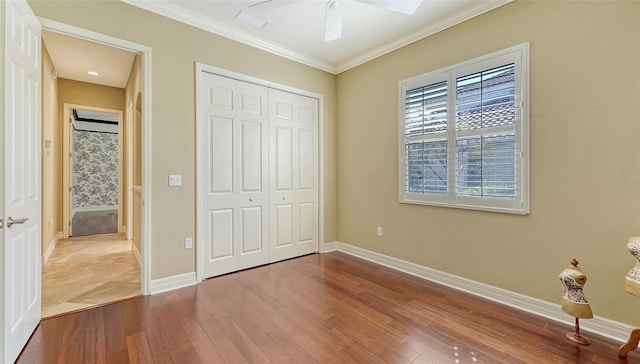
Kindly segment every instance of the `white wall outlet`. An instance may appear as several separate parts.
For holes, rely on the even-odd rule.
[[[185,249],[192,249],[192,238],[185,238],[184,241],[184,245]]]
[[[383,235],[383,231],[382,227],[377,227],[377,235],[378,237],[382,237]]]
[[[181,181],[181,175],[169,175],[169,186],[173,187],[174,186],[181,186],[182,182]]]

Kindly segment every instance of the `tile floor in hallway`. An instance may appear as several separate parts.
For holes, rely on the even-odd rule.
[[[126,240],[122,234],[105,234],[100,235],[77,237],[60,240],[47,262],[43,264],[42,285],[42,318],[52,316],[130,297],[140,295],[140,268],[132,250],[132,241]]]

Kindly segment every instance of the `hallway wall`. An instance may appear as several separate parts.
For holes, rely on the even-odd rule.
[[[52,77],[53,65],[47,49],[43,41],[42,49],[42,164],[42,255],[62,230],[61,205],[62,196],[61,185],[61,173],[62,169],[61,156],[62,129],[59,120],[59,102],[58,98],[59,80]]]
[[[60,118],[62,119],[64,115],[62,115],[64,103],[69,103],[111,109],[120,110],[125,111],[125,90],[120,88],[105,86],[78,81],[60,78],[59,81],[59,106]]]

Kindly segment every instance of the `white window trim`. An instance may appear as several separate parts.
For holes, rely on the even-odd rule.
[[[398,87],[398,183],[399,199],[400,203],[417,204],[527,215],[530,211],[530,193],[529,112],[529,43],[527,42],[461,63],[404,80],[400,81]],[[447,168],[448,194],[430,194],[426,193],[414,194],[405,192],[405,147],[407,138],[405,136],[405,94],[407,90],[441,81],[447,80],[448,85],[454,85],[457,77],[479,71],[490,69],[493,60],[496,66],[504,65],[504,59],[511,57],[516,65],[516,122],[515,126],[516,148],[519,152],[520,158],[516,172],[518,176],[515,199],[493,199],[463,196],[457,196],[455,187],[456,139],[457,135],[455,101],[456,95],[455,91],[450,95],[451,99],[448,103],[448,131],[441,133],[448,139]],[[432,134],[424,139],[437,139]]]

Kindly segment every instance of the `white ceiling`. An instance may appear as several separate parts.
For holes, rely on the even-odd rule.
[[[289,1],[288,5],[259,15],[270,22],[260,30],[234,18],[239,11],[264,0],[120,0],[139,7],[281,56],[336,74],[346,70],[502,5],[513,0],[425,0],[413,15],[406,15],[351,0],[342,0],[343,16],[343,27],[342,38],[328,42],[324,42],[324,19],[326,0]],[[134,60],[134,53],[50,31],[43,30],[42,35],[58,77],[120,88],[125,88]],[[99,72],[98,76],[88,75],[89,71]]]
[[[132,66],[135,57],[134,53],[96,43],[64,35],[43,29],[42,34],[43,40],[51,57],[54,68],[60,78],[75,80],[121,88],[125,88]],[[88,74],[89,70],[98,72],[98,77]]]
[[[325,0],[275,0],[291,2],[287,5],[259,15],[269,23],[262,28],[257,28],[234,18],[242,8],[251,13],[247,6],[265,1],[258,0],[120,0],[130,4],[282,56],[333,73],[339,73],[377,57],[512,1],[508,0],[425,0],[414,14],[406,15],[351,0],[341,0],[343,11],[343,25],[342,38],[328,42],[324,42]]]

